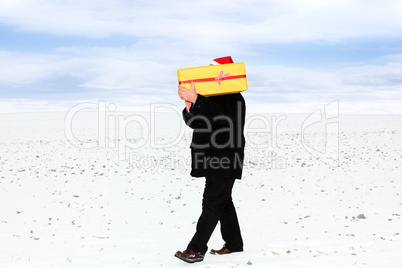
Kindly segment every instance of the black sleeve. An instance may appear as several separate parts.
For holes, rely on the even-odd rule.
[[[183,119],[187,125],[191,127],[190,122],[191,124],[191,120],[189,123],[189,121],[193,116],[193,115],[190,111],[190,114],[185,107],[182,112]]]
[[[196,116],[192,113],[192,109],[194,105],[193,103],[192,106],[190,108],[190,112],[187,112],[187,110],[185,107],[182,112],[183,119],[188,126],[193,129],[203,129],[207,127],[206,120],[201,116]]]

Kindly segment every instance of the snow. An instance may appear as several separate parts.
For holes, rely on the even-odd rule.
[[[184,250],[195,230],[195,224],[200,214],[204,180],[190,177],[188,168],[190,153],[188,148],[191,131],[183,125],[178,113],[120,113],[107,111],[106,118],[95,112],[80,112],[70,121],[66,113],[36,113],[0,114],[0,267],[186,267],[190,265],[172,256],[178,250]],[[400,267],[402,242],[402,138],[402,116],[344,115],[335,118],[339,128],[331,128],[327,137],[320,123],[308,131],[302,127],[309,114],[261,115],[249,114],[245,168],[243,180],[235,182],[233,198],[237,210],[245,244],[245,252],[222,256],[207,255],[204,261],[191,267]],[[339,142],[318,160],[319,150],[329,145],[325,141],[339,134]],[[219,249],[223,245],[218,226],[209,243],[209,248]],[[256,132],[255,128],[263,129],[262,116],[275,128],[270,133]],[[339,151],[339,165],[332,165],[328,158],[336,159]],[[98,140],[93,149],[83,149],[84,145],[92,145]],[[312,156],[309,146],[316,146]],[[265,143],[267,148],[256,147]]]

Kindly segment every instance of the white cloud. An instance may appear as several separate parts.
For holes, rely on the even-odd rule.
[[[14,52],[0,51],[0,60],[1,64],[0,69],[0,83],[13,84],[14,86],[33,83],[38,80],[46,76],[51,75],[55,71],[51,68],[47,68],[48,65],[60,60],[60,57],[55,55],[35,54],[30,54]]]
[[[6,86],[20,86],[23,81],[25,92],[20,94],[16,93],[10,99],[26,98],[24,94],[39,87],[43,86],[43,81],[50,81],[60,76],[67,77],[67,79],[80,78],[71,87],[61,91],[57,87],[53,94],[51,103],[47,99],[48,109],[58,107],[66,107],[73,104],[75,99],[88,100],[93,101],[103,99],[107,101],[114,102],[120,107],[143,108],[152,103],[166,102],[181,105],[181,101],[176,97],[177,85],[176,70],[183,67],[178,64],[160,63],[156,60],[151,61],[143,59],[136,60],[136,50],[129,48],[99,48],[89,49],[71,48],[58,51],[53,55],[1,52],[0,61],[7,63],[6,67],[0,67],[0,84],[4,90],[8,90]],[[384,58],[386,63],[328,70],[320,70],[272,65],[259,66],[247,65],[247,70],[249,89],[245,94],[250,102],[252,111],[265,107],[282,109],[287,106],[292,107],[293,111],[305,112],[312,107],[335,100],[339,101],[348,107],[344,111],[358,111],[364,113],[383,110],[392,113],[402,113],[402,82],[400,75],[402,71],[402,59],[398,56],[388,56]],[[36,99],[47,98],[45,94],[38,95]],[[64,101],[63,105],[55,105],[60,100]],[[68,101],[63,98],[64,94],[68,96]],[[364,103],[363,107],[357,108]],[[24,107],[35,107],[26,105]],[[401,105],[394,105],[399,102]]]
[[[338,40],[345,37],[385,35],[389,36],[402,35],[402,2],[395,0],[376,1],[354,0],[349,1],[341,0],[323,1],[301,0],[264,1],[260,0],[224,1],[193,1],[171,0],[168,4],[164,1],[109,1],[89,0],[85,1],[3,0],[0,12],[0,21],[24,31],[45,32],[57,35],[104,37],[116,34],[122,34],[137,37],[141,39],[157,39],[178,40],[201,48],[206,45],[212,47],[217,43],[229,45],[302,41],[317,40]]]
[[[132,43],[124,47],[79,47],[79,40],[76,47],[60,47],[43,54],[0,51],[0,91],[23,103],[27,103],[25,93],[48,90],[54,100],[59,98],[63,104],[55,106],[47,102],[48,107],[65,107],[78,98],[88,99],[107,98],[122,105],[143,107],[152,102],[169,101],[173,103],[180,103],[175,94],[177,84],[176,69],[209,64],[212,55],[260,56],[259,52],[249,49],[255,45],[305,41],[342,42],[342,38],[355,37],[402,37],[402,1],[330,0],[326,1],[306,0],[253,0],[191,1],[177,0],[168,2],[159,0],[154,1],[94,0],[47,1],[43,0],[1,0],[0,23],[11,26],[19,31],[40,32],[61,36],[100,38],[121,35],[128,36]],[[249,94],[250,102],[270,103],[281,109],[291,103],[294,110],[336,99],[346,102],[352,101],[369,103],[365,107],[375,104],[379,110],[401,112],[402,105],[390,105],[387,101],[400,102],[402,59],[401,54],[388,56],[372,64],[362,63],[360,67],[351,67],[328,70],[312,69],[275,65],[256,66],[246,63],[250,89]],[[61,96],[67,96],[70,100],[64,103]],[[63,91],[57,86],[64,86]]]

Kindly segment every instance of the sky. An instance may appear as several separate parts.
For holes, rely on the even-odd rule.
[[[209,65],[213,58],[230,55],[237,62],[245,62],[249,90],[243,93],[249,112],[284,113],[311,113],[333,102],[339,103],[339,114],[379,114],[402,115],[402,0],[325,0],[228,0],[214,1],[150,0],[146,1],[126,0],[0,0],[0,113],[55,111],[67,111],[76,105],[89,102],[96,103],[103,101],[114,104],[117,110],[149,111],[152,104],[165,104],[184,107],[177,95],[177,69]]]

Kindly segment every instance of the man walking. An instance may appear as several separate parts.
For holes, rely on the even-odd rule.
[[[208,248],[207,244],[218,222],[220,222],[222,238],[226,242],[220,250],[211,250],[210,253],[220,255],[243,251],[243,242],[235,207],[232,201],[232,189],[236,179],[241,179],[244,155],[245,138],[243,133],[245,120],[245,101],[240,93],[222,95],[207,97],[197,94],[194,84],[192,82],[190,88],[179,86],[178,96],[185,101],[186,107],[183,111],[183,118],[188,126],[194,129],[191,146],[192,167],[190,176],[197,177],[205,177],[206,181],[202,203],[202,212],[196,226],[196,232],[185,250],[176,252],[175,256],[182,260],[190,263],[202,261]],[[214,60],[214,64],[220,64],[233,63],[231,57],[222,57]]]

